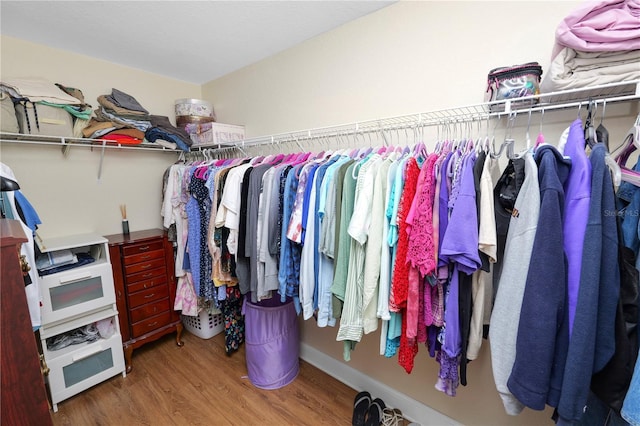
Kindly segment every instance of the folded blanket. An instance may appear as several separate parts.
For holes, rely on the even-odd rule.
[[[624,51],[640,49],[640,0],[600,0],[588,2],[569,14],[559,25],[556,30],[556,43],[552,55],[553,60],[563,47],[567,47],[585,52]]]
[[[541,92],[546,93],[570,89],[628,81],[640,80],[640,50],[616,52],[583,52],[568,48],[563,48],[551,63],[547,73],[540,85]]]
[[[0,90],[8,93],[15,98],[26,98],[32,102],[45,101],[58,104],[63,104],[78,105],[82,103],[76,98],[66,93],[52,83],[44,79],[38,78],[5,78],[4,76],[0,82]]]

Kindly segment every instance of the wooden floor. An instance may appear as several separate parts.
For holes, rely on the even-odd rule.
[[[119,375],[58,404],[58,412],[51,415],[55,426],[116,425],[288,425],[350,425],[354,398],[357,392],[304,361],[300,361],[299,376],[290,384],[277,390],[262,390],[254,387],[247,377],[244,348],[230,356],[225,355],[223,333],[205,340],[191,334],[185,330],[183,334],[184,347],[176,347],[174,335],[170,335],[133,352],[133,371],[124,378]]]

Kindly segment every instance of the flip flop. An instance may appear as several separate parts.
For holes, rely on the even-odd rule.
[[[352,426],[364,426],[367,412],[371,403],[371,398],[370,393],[366,391],[362,391],[355,396],[354,403],[354,407],[352,419]]]
[[[379,398],[375,398],[371,403],[368,410],[367,415],[365,426],[381,426],[383,417],[383,412],[387,405]]]

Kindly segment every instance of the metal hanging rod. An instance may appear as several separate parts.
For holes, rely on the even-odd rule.
[[[475,122],[519,112],[544,112],[554,110],[576,108],[590,102],[607,104],[625,101],[640,100],[640,81],[631,81],[535,95],[509,100],[490,102],[405,115],[349,123],[250,138],[217,147],[205,147],[201,149],[222,149],[226,146],[234,146],[242,150],[253,147],[295,142],[302,149],[301,143],[322,138],[342,137],[380,132],[385,140],[385,131],[412,129],[443,125]]]

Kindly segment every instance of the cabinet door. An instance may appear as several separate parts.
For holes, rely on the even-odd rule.
[[[115,292],[110,264],[97,264],[71,270],[43,277],[40,282],[42,295],[42,319],[43,323],[51,324],[109,306],[115,302]]]
[[[121,335],[116,333],[108,339],[85,345],[77,350],[72,347],[67,348],[64,354],[48,361],[50,372],[48,377],[53,403],[55,404],[76,394],[90,387],[124,371],[124,359]]]

